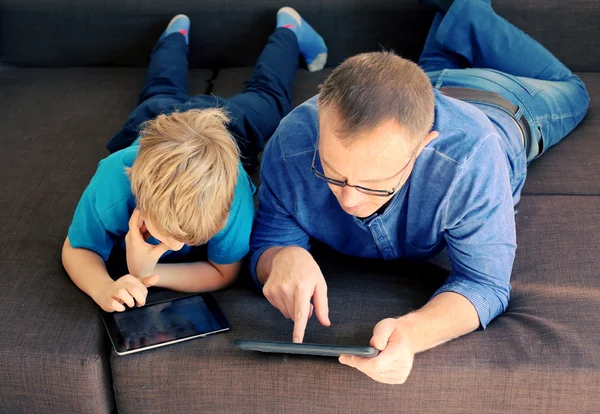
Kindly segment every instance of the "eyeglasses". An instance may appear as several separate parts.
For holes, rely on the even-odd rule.
[[[317,142],[312,161],[311,169],[314,175],[318,178],[332,185],[340,187],[351,187],[362,193],[373,196],[388,197],[394,194],[402,182],[404,178],[403,176],[396,186],[391,190],[387,190],[371,189],[366,187],[355,185],[351,185],[347,183],[347,180],[339,180],[328,177],[324,174],[316,170],[315,165],[316,156],[318,148],[318,140]],[[395,175],[401,174],[408,166],[412,160],[416,153],[416,151],[410,158],[406,165],[397,173]]]

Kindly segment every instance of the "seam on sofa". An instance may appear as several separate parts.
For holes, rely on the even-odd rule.
[[[205,91],[205,94],[208,95],[212,94],[212,91],[214,87],[214,84],[216,80],[219,73],[219,69],[215,69],[217,70],[214,70],[211,77],[207,82],[207,87]]]
[[[76,361],[80,361],[96,363],[101,357],[99,353],[94,359],[60,355],[54,355],[46,353],[23,352],[15,351],[16,350],[6,351],[0,350],[0,355],[22,356],[20,355],[27,356],[50,357],[59,358]]]

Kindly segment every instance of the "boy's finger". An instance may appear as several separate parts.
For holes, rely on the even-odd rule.
[[[145,277],[139,280],[143,283],[143,284],[146,288],[147,287],[155,286],[158,282],[160,278],[160,277],[158,274],[150,276],[146,277]]]
[[[125,310],[125,308],[122,304],[117,301],[113,299],[112,298],[109,304],[110,309],[115,310],[113,311],[121,312]]]
[[[133,228],[139,229],[140,227],[140,225],[138,225],[140,218],[140,214],[138,209],[136,208],[135,208],[129,220],[129,228],[130,230]]]
[[[116,296],[120,299],[121,299],[124,304],[128,304],[126,305],[131,308],[135,305],[135,302],[133,298],[128,291],[124,288],[120,288],[118,291]]]
[[[147,289],[143,286],[141,287],[133,284],[129,286],[128,290],[131,295],[132,295],[136,302],[137,306],[143,306],[145,303],[147,295]]]

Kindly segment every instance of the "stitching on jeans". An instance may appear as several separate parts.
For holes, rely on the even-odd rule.
[[[570,118],[577,117],[586,112],[589,109],[586,109],[574,114],[565,115],[549,117],[549,116],[534,119],[535,122],[541,122],[551,120],[560,120]]]

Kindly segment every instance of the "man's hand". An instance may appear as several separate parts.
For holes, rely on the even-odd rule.
[[[141,216],[140,212],[136,207],[129,221],[129,230],[125,238],[126,248],[126,256],[129,272],[133,275],[139,278],[147,277],[154,274],[156,265],[161,257],[168,249],[163,242],[157,245],[148,244],[145,240],[149,235],[146,229]]]
[[[271,271],[262,291],[272,305],[281,311],[285,317],[294,320],[293,341],[299,343],[303,341],[306,325],[314,310],[318,319],[322,325],[327,326],[331,324],[328,317],[328,309],[327,286],[319,267],[309,252],[302,248],[294,246],[281,248],[273,257]]]
[[[401,322],[397,319],[388,318],[381,321],[375,326],[371,342],[371,346],[381,351],[377,357],[365,358],[356,356],[344,355],[340,356],[339,361],[343,364],[353,367],[379,382],[389,384],[403,384],[406,380],[412,368],[414,355],[408,336],[403,331]]]
[[[145,303],[148,292],[147,288],[156,284],[159,279],[158,275],[143,278],[139,279],[129,274],[120,278],[116,281],[107,282],[102,288],[93,298],[96,303],[106,312],[121,312],[125,310],[125,304],[130,308],[136,305],[142,307]]]

